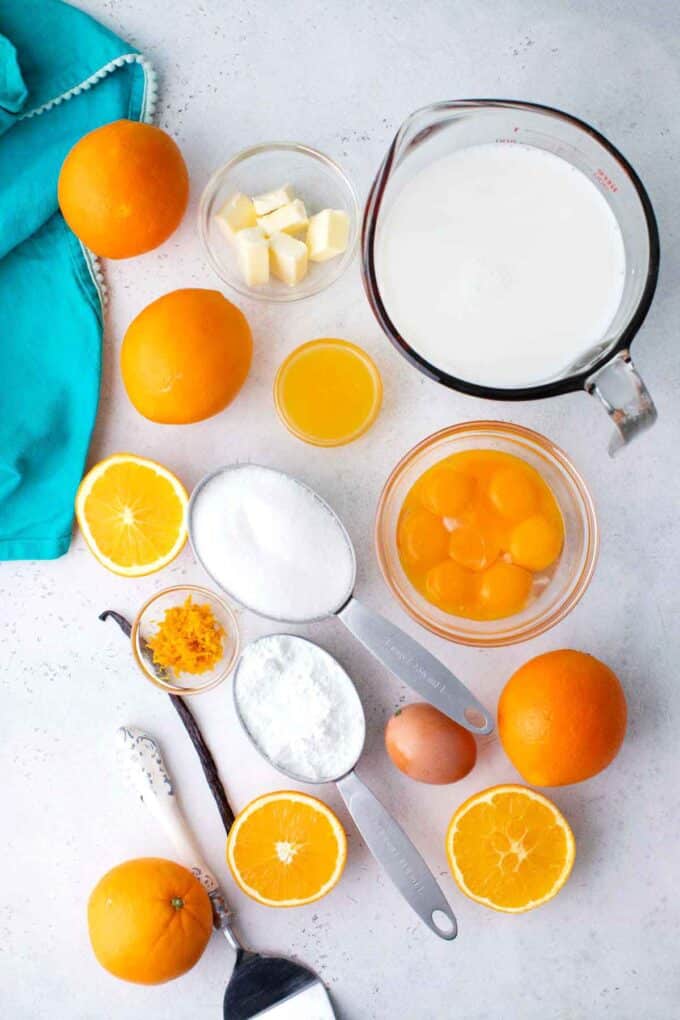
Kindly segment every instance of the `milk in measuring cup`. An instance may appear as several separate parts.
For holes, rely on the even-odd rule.
[[[376,242],[377,281],[387,313],[403,339],[433,366],[464,381],[507,389],[539,384],[561,376],[584,354],[603,340],[617,310],[623,293],[626,258],[621,230],[604,196],[586,175],[565,160],[547,151],[521,144],[493,143],[471,146],[432,162],[404,184],[386,211]]]

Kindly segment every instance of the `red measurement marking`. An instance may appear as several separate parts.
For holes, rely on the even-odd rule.
[[[619,190],[617,185],[615,183],[602,169],[598,169],[595,174],[595,179],[605,188],[610,192],[615,193]]]

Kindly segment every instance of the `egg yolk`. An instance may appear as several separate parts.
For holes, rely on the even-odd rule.
[[[453,530],[450,535],[448,547],[449,556],[459,565],[473,571],[483,570],[489,566],[497,559],[500,553],[500,546],[489,532],[481,528],[463,524]]]
[[[562,534],[541,515],[534,515],[527,518],[516,525],[512,532],[510,542],[510,553],[514,563],[533,571],[543,570],[550,566],[558,557],[561,551],[563,539]]]
[[[454,517],[460,513],[470,501],[474,490],[474,480],[467,475],[448,467],[440,467],[431,473],[424,482],[421,494],[421,500],[428,510],[441,517]]]
[[[552,567],[561,554],[565,528],[556,498],[538,471],[520,458],[500,450],[471,449],[457,453],[430,467],[416,480],[404,499],[397,528],[397,547],[401,565],[411,584],[426,600],[452,615],[479,620],[496,620],[521,612],[532,597],[539,598],[550,578],[543,576],[537,584],[535,575]]]
[[[400,523],[398,534],[398,544],[400,553],[409,563],[424,568],[432,566],[446,557],[448,545],[449,535],[441,519],[426,510],[417,510],[405,516]]]
[[[463,608],[471,596],[472,580],[469,573],[452,560],[448,559],[431,568],[427,573],[425,580],[425,593],[428,600],[443,609],[455,612]]]
[[[481,575],[478,597],[485,614],[494,619],[512,615],[521,611],[527,602],[532,586],[532,573],[519,566],[499,560]]]
[[[528,476],[521,468],[512,466],[503,468],[495,472],[490,480],[488,492],[491,503],[500,514],[513,520],[520,520],[526,517],[535,510],[537,499],[536,487]]]

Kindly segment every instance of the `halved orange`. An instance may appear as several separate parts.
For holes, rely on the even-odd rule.
[[[187,538],[186,513],[188,495],[183,485],[170,471],[153,461],[132,454],[122,453],[111,456],[95,465],[82,480],[76,498],[76,516],[87,545],[100,563],[116,574],[132,577],[141,576],[157,571],[173,560],[181,550]]]
[[[296,791],[277,791],[256,798],[241,811],[232,825],[227,842],[227,860],[233,876],[242,891],[263,905],[278,907],[291,907],[312,903],[327,894],[338,882],[344,869],[347,853],[346,835],[335,813],[316,797]]]
[[[545,796],[520,785],[498,785],[473,795],[458,808],[449,825],[446,842],[448,860],[453,876],[463,892],[472,899],[496,910],[516,913],[530,910],[552,899],[565,883],[571,871],[575,856],[575,841],[569,825],[557,807]]]

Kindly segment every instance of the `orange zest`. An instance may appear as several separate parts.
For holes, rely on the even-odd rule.
[[[241,811],[230,830],[227,845],[227,861],[235,880],[243,892],[262,904],[275,907],[291,907],[311,903],[326,895],[338,882],[344,869],[347,853],[346,835],[336,815],[321,801],[307,794],[294,791],[278,791],[256,798]]]
[[[575,859],[575,841],[569,825],[557,807],[545,796],[520,785],[499,785],[485,790],[471,797],[458,808],[449,825],[446,840],[447,857],[452,874],[462,891],[473,900],[496,910],[515,913],[528,911],[552,899],[567,881]]]
[[[202,674],[214,668],[221,658],[223,653],[224,629],[216,619],[209,604],[196,604],[189,595],[183,604],[167,608],[156,632],[147,643],[153,654],[154,663],[164,669],[172,669],[175,673]]]
[[[91,551],[103,566],[115,573],[131,577],[142,576],[160,570],[179,554],[187,538],[186,513],[188,495],[183,485],[170,471],[153,461],[131,454],[114,454],[94,466],[81,482],[76,498],[76,516],[85,540]]]

